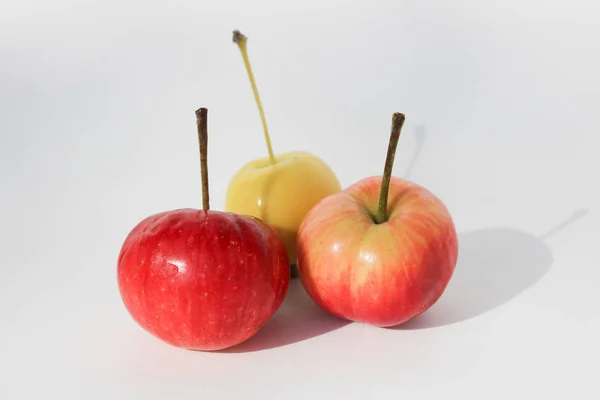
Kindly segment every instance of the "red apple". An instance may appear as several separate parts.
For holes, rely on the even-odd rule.
[[[118,259],[118,285],[123,302],[134,320],[147,331],[171,345],[194,350],[213,351],[232,347],[249,339],[272,317],[282,303],[288,288],[290,277],[289,262],[285,245],[274,229],[259,219],[227,212],[209,210],[206,158],[206,131],[207,109],[201,109],[197,111],[202,157],[203,209],[180,209],[159,213],[142,220],[129,234],[123,244]]]
[[[332,314],[353,321],[384,327],[394,326],[406,322],[430,308],[442,295],[454,272],[458,254],[457,234],[450,213],[442,201],[422,186],[391,175],[395,150],[404,120],[404,114],[395,113],[384,175],[364,179],[352,185],[340,193],[329,196],[313,207],[304,219],[299,230],[297,252],[300,279],[314,301]]]

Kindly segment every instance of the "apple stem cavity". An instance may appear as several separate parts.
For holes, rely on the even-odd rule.
[[[207,108],[200,108],[195,112],[196,116],[200,156],[201,171],[202,191],[202,196],[203,210],[207,211],[210,209],[209,200],[208,170],[207,156],[208,136],[207,119],[208,121],[208,112]]]
[[[265,140],[269,156],[270,164],[275,165],[276,163],[276,159],[272,148],[271,141],[267,126],[266,119],[262,104],[257,87],[250,63],[247,51],[247,37],[237,30],[233,31],[233,42],[237,44],[240,50],[252,89],[257,106],[260,114],[261,122],[263,127]]]
[[[392,115],[392,122],[391,131],[388,148],[382,180],[377,213],[375,217],[375,224],[381,224],[387,222],[388,218],[387,208],[390,180],[393,167],[396,150],[400,135],[405,119],[405,115],[397,112]]]

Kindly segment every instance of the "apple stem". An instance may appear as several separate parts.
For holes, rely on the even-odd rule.
[[[397,112],[392,115],[392,123],[387,155],[382,180],[377,214],[375,220],[377,224],[385,223],[388,219],[387,207],[388,203],[388,197],[390,181],[397,146],[400,135],[405,119],[405,115]]]
[[[208,117],[208,112],[207,108],[199,108],[195,113],[196,115],[200,155],[202,190],[202,196],[203,210],[207,211],[210,209],[209,204],[208,166],[207,159],[208,133],[207,123]]]
[[[259,112],[264,132],[264,136],[269,156],[270,164],[275,165],[276,163],[276,159],[272,148],[271,141],[267,126],[266,119],[262,104],[252,70],[247,52],[247,37],[243,35],[240,31],[236,30],[233,33],[233,42],[237,44],[240,50],[250,82],[254,96]]]

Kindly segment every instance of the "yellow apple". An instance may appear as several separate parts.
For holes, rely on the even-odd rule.
[[[260,115],[269,156],[246,163],[232,178],[226,193],[225,207],[226,211],[253,216],[261,219],[273,227],[284,241],[292,267],[292,275],[297,277],[296,262],[296,238],[299,227],[305,216],[321,199],[341,191],[341,186],[338,179],[332,170],[323,160],[308,152],[295,151],[274,155],[264,113],[246,50],[247,38],[238,31],[234,31],[233,40],[239,47],[245,66]]]

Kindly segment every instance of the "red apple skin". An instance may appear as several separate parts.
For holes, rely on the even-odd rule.
[[[363,179],[341,192],[323,199],[306,215],[299,229],[297,247],[299,276],[308,293],[322,308],[336,316],[352,321],[365,323],[381,327],[388,327],[402,324],[427,310],[440,298],[454,272],[458,255],[457,233],[451,216],[443,202],[426,189],[412,182],[396,177],[391,177],[388,199],[389,220],[382,224],[376,224],[373,219],[377,211],[382,177],[377,176]]]
[[[123,302],[134,320],[149,333],[174,346],[193,350],[212,351],[226,349],[248,340],[269,320],[281,305],[289,287],[290,271],[286,248],[277,234],[270,226],[258,219],[231,213],[190,209],[179,209],[150,216],[139,223],[129,234],[123,244],[118,259],[118,285]]]

